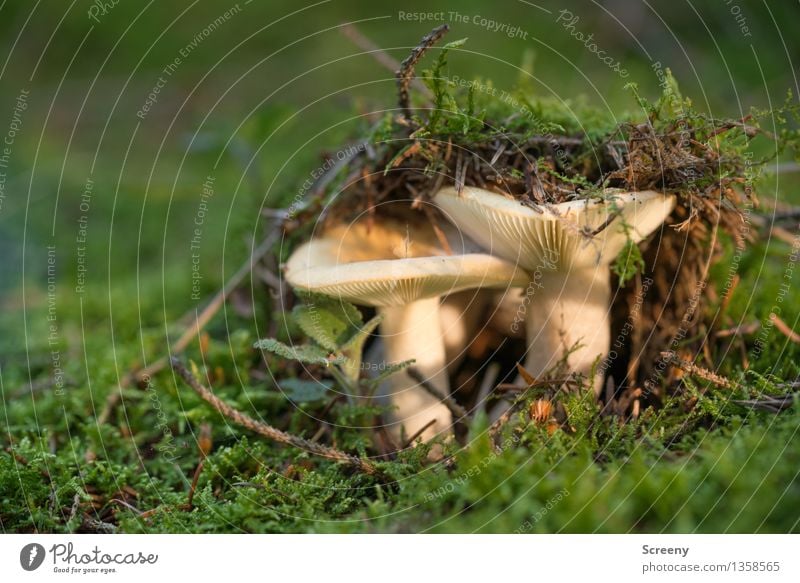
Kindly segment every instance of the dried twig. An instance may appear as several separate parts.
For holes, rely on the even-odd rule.
[[[220,399],[209,389],[200,383],[178,358],[171,357],[171,364],[174,371],[204,400],[211,405],[221,414],[233,422],[247,429],[274,441],[295,447],[316,455],[344,463],[364,473],[377,476],[381,475],[380,470],[371,462],[330,447],[314,443],[300,437],[292,435],[259,421],[255,420],[235,409]]]
[[[771,236],[788,244],[794,246],[797,241],[797,236],[793,234],[784,228],[774,224],[774,222],[763,216],[759,215],[751,215],[751,220],[757,227],[769,229]]]
[[[409,367],[406,371],[408,375],[430,394],[442,402],[451,412],[457,419],[464,419],[468,416],[465,408],[454,401],[452,397],[448,395],[444,395],[433,386],[417,368]]]
[[[778,315],[774,313],[770,313],[770,319],[776,328],[790,340],[796,343],[800,343],[800,335],[790,328]]]
[[[772,235],[776,238],[794,247],[797,243],[797,236],[792,234],[791,232],[784,228],[776,225],[772,225],[771,230]]]
[[[199,479],[205,464],[206,458],[211,451],[212,447],[212,437],[210,425],[203,423],[200,428],[200,432],[198,440],[198,444],[200,456],[200,460],[195,470],[187,499],[187,506],[190,511],[193,507],[193,500]]]
[[[781,210],[776,210],[770,215],[762,215],[765,219],[773,221],[788,220],[792,221],[800,219],[800,208],[790,206]]]
[[[419,429],[411,436],[407,439],[403,445],[403,449],[410,447],[414,442],[417,439],[423,434],[425,430],[432,426],[438,419],[434,418],[429,421],[423,426]]]
[[[445,233],[438,225],[437,218],[432,207],[426,204],[422,207],[425,215],[429,222],[440,245],[447,255],[453,255],[454,253]]]
[[[16,463],[28,467],[30,463],[25,457],[15,451],[12,443],[12,445],[4,448],[5,451],[12,456]],[[40,475],[48,481],[53,486],[53,481],[48,470],[46,469],[39,470]]]
[[[786,395],[776,396],[766,395],[762,398],[749,400],[733,400],[732,402],[747,408],[774,413],[778,413],[791,407],[794,402],[794,395]]]
[[[667,351],[661,353],[662,358],[668,363],[679,368],[689,374],[710,382],[718,386],[729,389],[734,388],[735,384],[734,382],[705,368],[679,358],[674,352]]]
[[[381,65],[393,72],[397,72],[401,67],[400,62],[393,58],[388,53],[359,31],[355,25],[348,23],[341,27],[341,33],[358,47],[369,54],[372,57]],[[430,98],[434,98],[428,87],[417,79],[413,79],[411,83],[416,90]]]
[[[432,30],[432,31],[423,37],[419,45],[413,49],[410,55],[401,63],[400,67],[395,74],[397,81],[399,106],[407,120],[411,119],[409,89],[410,82],[414,75],[414,69],[416,65],[428,49],[441,39],[449,30],[449,26],[446,23]]]
[[[84,520],[84,526],[89,528],[98,533],[114,533],[117,531],[117,527],[113,524],[90,518],[86,517]]]
[[[278,235],[277,229],[259,245],[222,288],[209,302],[203,310],[199,313],[195,310],[189,313],[195,315],[193,325],[187,328],[184,332],[172,346],[170,352],[175,354],[183,352],[192,340],[199,335],[201,331],[221,308],[227,297],[242,281],[252,270],[254,265],[271,249]],[[98,425],[102,425],[108,422],[112,413],[121,400],[121,391],[132,383],[147,379],[165,368],[168,362],[166,357],[162,357],[146,367],[134,370],[120,380],[117,391],[110,394],[107,398],[103,409],[97,420]]]
[[[495,445],[495,450],[499,450],[501,448],[494,442],[497,436],[503,427],[510,419],[512,415],[517,409],[518,405],[523,401],[520,397],[514,402],[498,417],[498,419],[491,424],[488,431],[491,440]]]
[[[199,336],[200,332],[223,305],[226,299],[253,269],[255,265],[272,247],[278,236],[277,229],[255,249],[248,260],[242,264],[219,292],[213,297],[202,311],[196,315],[192,327],[188,328],[171,347],[171,353],[181,353],[195,337]],[[161,358],[135,375],[137,379],[145,378],[158,372],[167,366],[167,358]]]
[[[66,522],[69,524],[77,515],[78,510],[80,509],[81,499],[79,494],[75,494],[73,499],[73,503],[71,508],[70,515]],[[112,502],[115,500],[113,499],[110,501]]]
[[[117,498],[113,498],[109,500],[109,504],[114,503],[122,506],[132,511],[140,516],[144,513],[143,512],[131,504],[124,500]]]
[[[521,386],[511,383],[500,383],[495,389],[496,392],[520,392],[535,388],[553,386],[568,385],[581,386],[581,382],[574,378],[570,377],[568,378],[558,378],[537,380],[530,384],[525,386]]]
[[[381,453],[381,459],[387,460],[394,459],[395,455],[399,448],[388,431],[381,415],[377,414],[374,419],[373,424],[373,429],[375,433],[376,441],[376,445]]]
[[[486,368],[484,376],[479,387],[475,403],[475,407],[473,411],[473,415],[478,414],[476,413],[485,407],[481,405],[485,403],[494,385],[500,371],[500,364],[496,362],[491,362]]]
[[[611,212],[608,216],[604,222],[594,229],[590,229],[588,226],[581,229],[582,234],[584,234],[588,238],[594,238],[604,230],[609,227],[614,220],[622,214],[622,209],[618,208]]]
[[[755,333],[761,326],[760,322],[756,321],[748,324],[744,324],[730,328],[718,330],[714,333],[717,338],[724,338],[732,336],[746,336]]]
[[[329,401],[322,411],[316,417],[321,420],[321,424],[320,428],[310,441],[317,442],[322,436],[326,430],[330,427],[330,423],[326,421],[327,416],[338,401],[342,398],[342,394],[336,394]]]

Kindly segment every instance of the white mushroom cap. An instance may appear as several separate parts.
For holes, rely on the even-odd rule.
[[[286,279],[293,287],[341,298],[355,304],[374,307],[404,305],[416,300],[439,296],[475,288],[504,288],[526,284],[529,278],[525,272],[506,261],[485,253],[472,253],[447,255],[428,230],[416,229],[411,233],[404,227],[386,220],[369,227],[363,222],[337,228],[297,249],[287,262],[285,271]],[[453,247],[465,249],[469,244],[463,240]]]
[[[533,209],[505,196],[477,188],[465,187],[459,195],[453,187],[441,189],[434,199],[446,217],[484,248],[529,270],[552,263],[557,256],[557,265],[578,268],[611,264],[630,238],[634,242],[641,241],[659,227],[671,212],[675,204],[675,196],[652,191],[613,194],[606,200],[572,201]],[[630,226],[629,234],[624,231],[624,224]],[[593,236],[586,235],[596,230],[600,231]]]
[[[530,278],[525,272],[506,261],[488,254],[477,254],[419,257],[348,262],[342,260],[338,240],[322,239],[306,244],[298,249],[287,264],[286,278],[293,287],[337,297],[358,305],[373,306],[392,306],[408,304],[416,300],[439,296],[475,288],[502,288],[525,285]]]

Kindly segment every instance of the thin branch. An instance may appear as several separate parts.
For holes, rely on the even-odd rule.
[[[771,219],[773,222],[783,220],[792,220],[792,221],[800,219],[800,208],[794,207],[790,207],[785,210],[776,210],[771,216],[767,215],[766,218]]]
[[[453,400],[451,396],[442,394],[438,389],[431,384],[419,370],[413,367],[409,367],[406,371],[408,375],[430,394],[443,403],[457,419],[464,419],[468,416],[465,408]]]
[[[198,464],[195,470],[187,498],[187,506],[189,510],[194,509],[193,500],[199,479],[205,464],[205,457],[203,457]]]
[[[406,441],[403,445],[403,450],[411,446],[417,438],[419,438],[424,432],[426,430],[434,424],[437,420],[436,418],[432,419],[419,429],[410,437]]]
[[[523,401],[519,398],[513,402],[515,403],[510,404],[506,410],[498,417],[498,419],[491,424],[488,430],[489,437],[494,445],[494,449],[499,452],[501,448],[499,446],[495,441],[501,430],[510,419],[512,415],[516,412],[518,405]]]
[[[765,170],[767,173],[774,174],[792,173],[800,171],[800,164],[793,162],[789,162],[787,163],[780,163],[773,167],[766,167]]]
[[[277,236],[277,229],[259,245],[222,288],[208,303],[204,309],[198,314],[196,309],[186,315],[194,314],[194,321],[171,347],[170,352],[175,354],[183,352],[192,340],[199,335],[201,331],[221,308],[227,297],[242,281],[252,270],[254,265],[271,249]],[[121,390],[130,386],[132,381],[139,381],[155,375],[166,367],[168,362],[166,357],[162,357],[145,367],[133,370],[119,382],[118,390],[109,395],[102,411],[97,420],[98,425],[102,425],[108,422],[114,410],[121,400]]]
[[[300,437],[292,435],[259,421],[255,420],[235,409],[220,399],[209,389],[202,384],[198,380],[186,367],[181,361],[173,356],[170,360],[173,369],[184,381],[191,388],[204,400],[211,405],[222,415],[236,424],[276,442],[292,446],[322,457],[341,462],[369,475],[382,475],[379,469],[371,462],[330,447],[314,443]]]
[[[760,215],[752,215],[751,220],[755,226],[769,229],[771,236],[788,244],[794,246],[796,243],[796,236],[784,228],[774,224],[774,222]]]
[[[330,423],[325,420],[335,404],[339,401],[342,396],[341,394],[336,394],[329,401],[323,410],[316,416],[321,422],[320,428],[310,441],[317,442],[328,428],[330,427]]]
[[[667,362],[689,374],[710,382],[718,386],[729,389],[733,389],[736,383],[705,368],[679,358],[674,352],[661,352],[662,358]]]
[[[361,33],[355,25],[351,24],[347,24],[339,28],[343,35],[359,48],[368,53],[372,57],[381,65],[394,73],[398,71],[401,67],[401,63],[392,57],[370,39]],[[432,99],[434,97],[431,91],[422,82],[414,78],[411,82],[415,89]]]
[[[199,336],[200,332],[220,309],[227,298],[233,291],[253,269],[254,265],[270,250],[275,242],[277,231],[274,231],[271,236],[266,238],[253,252],[248,260],[240,266],[236,273],[232,276],[221,290],[211,299],[207,305],[196,317],[192,326],[187,329],[171,347],[171,353],[182,353],[193,339]],[[166,367],[168,360],[164,357],[143,369],[135,376],[138,379],[153,375]]]
[[[488,397],[494,386],[496,380],[500,371],[500,364],[496,362],[491,362],[486,368],[485,373],[478,390],[475,407],[473,415],[477,414],[481,409],[485,409],[484,405]]]
[[[553,386],[568,384],[576,386],[581,386],[581,382],[571,377],[563,378],[545,379],[537,380],[528,385],[522,386],[510,383],[500,383],[495,389],[496,392],[519,392],[528,390],[534,388]]]
[[[203,423],[200,428],[200,433],[198,439],[198,443],[200,456],[200,460],[195,470],[187,498],[187,506],[189,510],[194,509],[193,501],[200,475],[201,475],[207,456],[211,452],[212,446],[212,434],[210,425]]]
[[[800,343],[800,335],[789,327],[778,315],[774,313],[770,313],[770,319],[776,328],[783,334],[791,341],[796,343]]]
[[[715,332],[715,337],[720,338],[724,338],[732,336],[740,336],[749,335],[755,333],[761,326],[760,322],[756,321],[748,324],[743,324],[735,327],[719,330]]]
[[[117,527],[113,524],[90,518],[86,517],[84,520],[84,526],[92,529],[98,533],[103,533],[105,534],[114,533],[117,531]]]
[[[743,400],[733,400],[732,402],[747,408],[764,411],[776,414],[791,407],[794,403],[794,395],[772,396],[768,395],[761,399]]]
[[[614,220],[622,214],[622,209],[618,208],[611,213],[609,215],[603,223],[596,228],[592,230],[587,226],[582,228],[582,233],[589,238],[593,238],[595,237],[608,227],[609,227]]]
[[[131,504],[121,499],[117,498],[113,498],[109,500],[109,503],[113,503],[118,504],[132,511],[140,516],[144,513],[143,512]]]
[[[414,75],[414,69],[416,65],[425,53],[449,31],[449,27],[446,23],[432,30],[432,31],[423,37],[419,45],[413,49],[410,55],[401,63],[400,67],[395,74],[397,82],[399,106],[407,120],[411,120],[409,89],[410,82]]]

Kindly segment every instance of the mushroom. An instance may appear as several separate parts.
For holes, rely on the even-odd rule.
[[[524,325],[528,340],[525,368],[536,377],[543,375],[565,356],[570,370],[589,376],[599,357],[605,357],[610,350],[610,265],[629,242],[638,243],[658,228],[674,208],[675,196],[652,191],[621,193],[608,192],[605,200],[580,200],[532,208],[508,197],[478,188],[464,187],[460,194],[451,186],[438,192],[433,199],[447,218],[486,250],[518,265],[529,272],[530,278],[518,309],[518,324]],[[596,395],[602,387],[602,375],[597,372],[593,380]]]
[[[499,258],[485,253],[463,253],[447,255],[428,230],[380,218],[373,224],[358,223],[338,226],[298,248],[287,261],[285,272],[286,280],[295,288],[332,296],[358,305],[375,307],[383,319],[379,325],[388,365],[414,359],[414,366],[443,396],[450,393],[440,311],[440,298],[448,294],[474,288],[505,288],[511,285],[523,285],[529,278],[522,270]],[[426,441],[439,434],[448,432],[452,424],[452,415],[445,405],[416,382],[403,370],[389,376],[384,392],[394,409],[394,432],[397,436],[401,425],[409,437],[418,433]]]

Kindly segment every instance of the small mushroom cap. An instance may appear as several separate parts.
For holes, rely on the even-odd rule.
[[[286,262],[285,278],[293,287],[340,298],[355,304],[365,306],[395,306],[408,304],[416,300],[444,295],[468,289],[488,287],[501,288],[526,284],[530,278],[525,272],[504,260],[482,253],[470,253],[462,255],[446,255],[434,245],[407,243],[400,245],[401,251],[412,250],[408,256],[395,258],[400,240],[395,234],[387,233],[381,227],[368,233],[358,228],[345,234],[334,232],[299,247]],[[381,243],[371,246],[367,244],[370,239],[378,239]],[[418,253],[430,253],[421,257]]]
[[[432,228],[425,221],[424,228],[418,225],[420,217],[415,220],[404,221],[387,217],[376,217],[372,221],[364,219],[348,223],[339,223],[327,228],[314,239],[333,239],[339,241],[339,248],[335,251],[339,257],[346,258],[346,262],[380,259],[388,259],[443,255],[447,254]],[[443,221],[443,225],[447,231],[445,235],[454,251],[465,252],[463,236],[459,241],[455,228]],[[480,251],[475,243],[471,242],[473,250]]]
[[[528,270],[547,268],[579,268],[610,264],[624,247],[629,239],[639,242],[656,230],[670,214],[675,204],[675,196],[652,191],[610,194],[606,200],[592,200],[572,201],[554,205],[540,206],[535,210],[503,195],[477,188],[465,187],[459,195],[453,187],[447,187],[437,193],[434,200],[447,218],[485,249]]]
[[[338,223],[325,229],[308,243],[295,251],[289,259],[286,266],[287,271],[299,272],[301,269],[383,259],[403,259],[419,257],[444,256],[449,254],[442,246],[442,241],[426,223],[424,227],[419,226],[419,219],[404,221],[388,217],[376,217],[373,221],[364,219],[348,223]],[[442,234],[446,239],[453,253],[465,254],[475,252],[480,254],[481,248],[474,242],[466,238],[450,224],[442,222]]]

